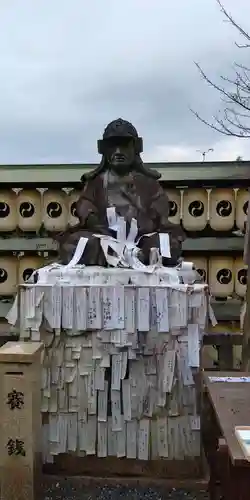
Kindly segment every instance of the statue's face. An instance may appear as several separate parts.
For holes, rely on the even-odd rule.
[[[116,136],[115,138],[111,138],[106,141],[106,155],[109,163],[112,168],[118,172],[116,173],[122,173],[126,171],[130,168],[134,161],[135,157],[135,147],[133,139],[125,137],[117,138]]]

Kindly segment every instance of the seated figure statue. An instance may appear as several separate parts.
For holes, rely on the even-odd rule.
[[[163,266],[173,266],[179,263],[184,235],[180,226],[169,222],[169,204],[167,195],[159,183],[160,174],[144,165],[140,156],[142,149],[142,138],[138,137],[137,131],[132,124],[122,119],[117,119],[109,124],[104,131],[103,139],[98,141],[98,152],[103,156],[100,165],[90,172],[82,176],[81,181],[83,186],[82,191],[76,205],[76,214],[80,223],[53,237],[59,242],[59,249],[60,259],[63,264],[68,264],[72,258],[80,239],[87,238],[87,243],[78,263],[88,265],[107,266],[107,259],[103,250],[102,239],[114,241],[127,241],[126,248],[136,247],[136,256],[143,265],[149,265],[151,249],[158,249]],[[111,244],[111,255],[114,250]]]

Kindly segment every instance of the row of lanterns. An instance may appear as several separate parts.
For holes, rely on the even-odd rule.
[[[208,259],[202,257],[190,256],[187,261],[192,261],[203,278],[209,285],[211,294],[216,297],[226,297],[231,296],[235,293],[237,296],[244,297],[246,290],[247,271],[245,266],[241,257],[235,258],[224,256],[215,256]],[[25,256],[20,258],[10,257],[0,257],[0,296],[7,296],[15,294],[17,284],[25,282],[31,275],[34,270],[48,264],[48,259],[36,256]]]
[[[210,293],[215,297],[227,297],[231,296],[235,293],[237,296],[244,297],[246,292],[247,276],[247,266],[244,266],[243,257],[234,258],[229,256],[215,256],[208,259],[202,256],[196,257],[197,256],[187,258],[193,262],[197,270],[202,277],[204,282],[209,283]]]
[[[247,189],[238,190],[227,188],[207,190],[201,187],[201,189],[167,190],[170,208],[170,220],[175,223],[181,223],[186,231],[203,231],[208,223],[214,231],[229,231],[235,226],[242,231],[246,220],[249,195]],[[47,231],[63,231],[67,225],[74,225],[78,223],[75,211],[80,192],[74,190],[67,194],[64,190],[46,190],[43,194],[38,190],[24,190],[17,192],[11,191],[0,191],[0,232],[8,232],[15,231],[17,227],[23,232],[37,232],[43,224]]]

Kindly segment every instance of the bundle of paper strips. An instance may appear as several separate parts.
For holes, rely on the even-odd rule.
[[[134,270],[114,268],[107,269],[78,266],[62,271],[59,265],[40,270],[38,282],[21,286],[19,296],[18,317],[21,339],[43,340],[46,346],[43,361],[42,399],[41,412],[49,414],[48,423],[43,426],[44,436],[44,461],[53,461],[53,456],[60,453],[75,452],[80,455],[115,456],[145,460],[161,458],[176,459],[200,456],[199,388],[196,382],[196,375],[199,370],[200,349],[207,316],[207,286],[199,284],[183,284],[176,270],[160,268],[154,273],[144,273]],[[15,322],[15,310],[9,316],[9,322]]]

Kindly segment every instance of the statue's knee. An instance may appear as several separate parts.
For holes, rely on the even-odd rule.
[[[63,265],[67,265],[71,260],[72,259],[75,252],[75,245],[73,244],[65,243],[67,244],[63,244],[60,249],[60,259]]]

